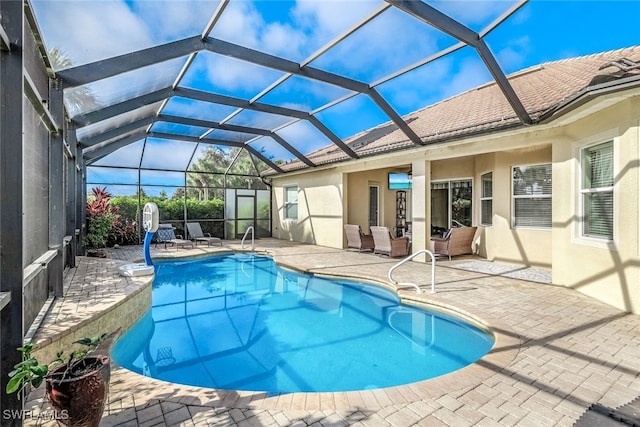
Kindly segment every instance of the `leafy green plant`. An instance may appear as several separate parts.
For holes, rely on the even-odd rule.
[[[58,352],[55,359],[47,364],[39,362],[32,354],[33,350],[33,343],[28,343],[16,349],[22,353],[22,362],[17,363],[9,374],[10,379],[7,384],[6,389],[6,394],[17,393],[19,398],[21,391],[30,385],[35,388],[39,387],[47,376],[50,375],[51,370],[57,366],[63,364],[67,367],[55,378],[59,380],[69,377],[73,377],[80,376],[94,369],[93,365],[85,363],[86,356],[90,354],[109,336],[105,332],[104,334],[92,337],[85,337],[74,342],[74,344],[81,344],[84,348],[73,350],[67,359],[63,359],[63,351]]]
[[[29,343],[16,349],[21,352],[23,356],[23,361],[15,365],[13,370],[9,374],[10,379],[6,387],[6,393],[9,394],[21,391],[29,385],[35,388],[39,387],[49,371],[49,365],[40,363],[31,353],[33,349],[33,344]],[[59,360],[58,357],[53,363]]]
[[[87,233],[84,239],[84,244],[90,249],[97,249],[106,247],[109,235],[114,224],[115,218],[117,214],[117,210],[110,206],[111,195],[106,190],[106,188],[99,188],[97,187],[92,189],[92,195],[87,201],[86,207],[87,221]]]
[[[114,223],[114,219],[112,215],[108,213],[92,216],[89,221],[87,233],[85,240],[85,242],[88,248],[95,249],[106,247],[108,237]]]

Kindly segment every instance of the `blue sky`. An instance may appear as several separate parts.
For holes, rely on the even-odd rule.
[[[217,1],[174,0],[170,1],[97,1],[37,0],[33,5],[47,48],[59,47],[77,65],[201,34],[218,5]],[[484,39],[506,74],[545,62],[640,44],[640,33],[637,29],[640,1],[532,1],[527,3]],[[231,0],[210,36],[286,58],[300,63],[362,19],[385,5],[382,1],[337,1],[333,0],[267,1]],[[391,74],[456,43],[452,38],[394,8],[389,8],[351,36],[311,62],[311,66],[347,76],[374,85]],[[488,82],[492,79],[475,51],[468,47],[375,87],[398,113],[406,114]],[[283,73],[206,52],[199,53],[181,85],[246,99],[254,98],[261,90],[281,77]],[[228,123],[274,129],[305,154],[331,142],[302,122],[244,111],[231,118],[232,107],[203,108],[195,102],[177,99],[166,106],[167,112],[174,108],[190,108],[192,117],[218,121],[228,118]],[[179,58],[164,64],[94,84],[90,87],[105,106],[171,83],[187,58]],[[290,108],[312,111],[349,93],[345,89],[292,76],[258,101]],[[357,96],[317,113],[317,117],[342,139],[389,120],[367,96]],[[512,5],[512,1],[437,1],[428,3],[479,33]],[[290,160],[293,156],[268,139],[252,142],[252,146],[263,149],[275,159]],[[142,150],[131,147],[114,153],[102,162],[118,165]],[[175,145],[164,156],[169,168],[179,170],[183,164],[171,166]],[[156,129],[171,130],[171,124],[158,124]],[[186,150],[196,151],[195,144],[185,144]],[[246,141],[249,137],[240,135],[240,140]]]

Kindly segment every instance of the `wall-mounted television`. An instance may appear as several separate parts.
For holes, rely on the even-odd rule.
[[[412,188],[411,175],[407,172],[390,172],[388,175],[388,186],[390,190],[407,190]]]

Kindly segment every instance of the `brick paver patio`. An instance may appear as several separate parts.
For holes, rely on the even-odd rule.
[[[456,264],[473,262],[476,267],[481,260],[468,257],[460,260],[436,262],[436,294],[425,293],[418,296],[409,288],[400,290],[401,297],[457,309],[492,327],[499,338],[494,351],[474,365],[440,378],[405,386],[351,393],[295,393],[267,396],[263,393],[229,392],[177,385],[149,379],[116,366],[112,369],[109,402],[100,426],[154,426],[159,425],[204,426],[413,426],[571,426],[594,402],[614,409],[640,396],[640,317],[628,314],[572,290],[557,286],[456,268]],[[278,263],[319,274],[336,274],[385,281],[389,268],[398,261],[374,255],[260,238],[255,249],[269,252]],[[78,258],[78,268],[67,276],[67,297],[55,302],[49,315],[91,316],[95,310],[103,310],[104,289],[113,289],[118,295],[127,294],[136,285],[128,282],[121,286],[108,285],[123,280],[117,276],[116,266],[120,260],[138,260],[143,257],[140,246],[111,250],[108,260]],[[430,264],[409,263],[397,270],[398,281],[418,284],[425,289],[430,289]],[[225,248],[153,249],[153,256],[186,256],[239,248],[238,242],[225,242]],[[42,400],[43,390],[35,390],[29,397],[27,408],[46,415],[48,408]],[[33,416],[24,425],[55,425],[51,421]],[[76,291],[80,285],[88,300],[97,302],[88,304],[78,301]],[[45,324],[49,330],[56,331],[56,322],[48,317]],[[48,339],[44,330],[36,334],[35,341]],[[88,286],[102,281],[102,286]]]

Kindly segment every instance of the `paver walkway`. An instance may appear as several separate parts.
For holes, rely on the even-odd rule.
[[[437,294],[422,293],[419,299],[432,303],[455,307],[493,326],[503,339],[491,358],[484,358],[471,368],[415,385],[345,394],[290,393],[268,398],[245,392],[223,392],[156,381],[114,366],[111,379],[110,401],[100,426],[143,426],[166,425],[197,426],[413,426],[570,426],[594,403],[613,409],[624,405],[640,395],[640,316],[630,315],[567,288],[455,268],[456,262],[472,263],[477,267],[480,260],[472,257],[452,261],[437,261]],[[296,244],[270,239],[256,241],[258,250],[268,250],[279,263],[316,273],[356,276],[385,281],[388,269],[398,260],[316,246]],[[409,263],[397,270],[398,281],[416,283],[425,289],[430,289],[430,265],[420,263]],[[154,256],[181,256],[221,250],[199,246],[193,249],[153,249]],[[141,259],[141,247],[112,250],[109,257],[127,260]],[[28,407],[46,414],[47,406],[42,401],[42,390],[37,390],[29,396]],[[26,420],[25,425],[54,425],[42,419]],[[412,290],[402,288],[401,297],[416,298]],[[225,242],[226,249],[240,247],[235,243]],[[80,263],[102,261],[79,258]],[[530,279],[539,280],[538,270]]]

